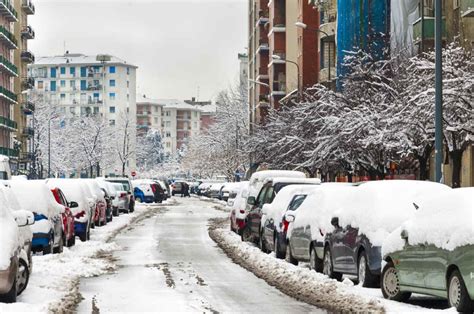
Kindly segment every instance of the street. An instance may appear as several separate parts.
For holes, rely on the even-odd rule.
[[[180,311],[207,312],[298,312],[324,312],[312,306],[295,300],[287,296],[231,261],[216,245],[209,237],[207,227],[208,219],[216,217],[227,217],[227,213],[217,211],[212,203],[199,201],[194,198],[177,198],[177,205],[167,205],[162,212],[129,227],[128,231],[122,233],[114,240],[121,249],[112,254],[118,267],[115,273],[87,279],[81,279],[80,292],[84,298],[77,311],[83,313],[88,313],[94,310],[104,312],[125,311],[143,312],[147,311],[160,312]]]

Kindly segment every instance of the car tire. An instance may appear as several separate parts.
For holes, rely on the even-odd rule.
[[[264,232],[262,229],[259,233],[259,247],[263,253],[269,254],[269,250],[267,248],[265,243]]]
[[[323,274],[327,275],[330,278],[335,279],[339,281],[342,279],[342,273],[336,272],[334,272],[333,268],[333,264],[332,255],[330,250],[329,247],[326,247],[324,252],[323,263]]]
[[[402,302],[406,301],[410,298],[411,294],[410,292],[401,292],[400,289],[399,282],[398,273],[392,261],[388,261],[383,269],[381,277],[381,288],[384,298],[395,301]]]
[[[52,236],[49,240],[48,244],[47,246],[43,248],[43,255],[51,254],[53,252],[54,246],[53,248],[54,244],[54,239]]]
[[[281,259],[285,259],[286,253],[287,252],[282,251],[281,244],[278,235],[275,235],[275,241],[274,239],[275,247],[275,252],[276,258]]]
[[[87,240],[87,232],[85,232],[80,234],[79,233],[79,237],[82,242],[86,242]]]
[[[113,210],[113,214],[112,215],[117,217],[117,215],[118,217],[120,213],[118,208],[114,209]]]
[[[363,287],[368,287],[373,288],[377,287],[377,283],[381,280],[377,280],[378,278],[372,274],[368,266],[367,261],[368,260],[365,251],[361,251],[358,258],[358,278],[359,284]]]
[[[71,247],[75,245],[75,235],[74,235],[68,240],[67,241],[67,247]]]
[[[310,250],[310,269],[311,269],[317,272],[322,273],[323,267],[323,261],[319,258],[318,257],[316,251],[316,249],[313,245]]]
[[[251,233],[250,228],[246,226],[242,231],[241,240],[244,242],[251,242]]]
[[[296,260],[293,256],[291,252],[291,247],[289,242],[288,241],[286,248],[285,260],[289,263],[294,265],[297,266],[298,264],[298,260]]]
[[[18,285],[17,290],[17,295],[19,295],[25,290],[27,286],[29,281],[30,273],[28,266],[25,260],[21,259],[19,261],[19,265],[17,278],[16,283]],[[20,271],[21,267],[23,270],[22,274]]]
[[[86,240],[89,241],[90,239],[90,230],[91,229],[87,230],[86,235]]]
[[[57,247],[53,248],[53,252],[54,254],[58,254],[63,252],[64,242],[64,236],[63,234],[60,238],[59,242]]]
[[[5,303],[15,303],[17,298],[17,282],[16,277],[10,290],[10,291],[5,294],[0,295],[0,302]]]
[[[470,298],[463,280],[462,276],[458,270],[454,270],[449,277],[448,286],[448,302],[451,307],[455,307],[458,312],[465,313],[474,313],[474,302]]]

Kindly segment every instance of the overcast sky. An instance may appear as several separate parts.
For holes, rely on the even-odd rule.
[[[188,99],[197,95],[199,86],[200,92],[199,100],[205,100],[214,97],[219,90],[225,88],[238,79],[239,64],[237,54],[244,51],[247,44],[247,0],[34,0],[36,14],[30,18],[29,22],[36,31],[36,39],[29,42],[30,50],[38,56],[60,55],[64,53],[64,45],[70,53],[96,54],[105,53],[114,55],[138,66],[138,92],[152,98],[167,98]]]

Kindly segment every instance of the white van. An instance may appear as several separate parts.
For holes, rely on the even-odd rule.
[[[0,180],[10,180],[11,178],[11,171],[10,167],[9,158],[5,156],[1,156],[0,154]]]

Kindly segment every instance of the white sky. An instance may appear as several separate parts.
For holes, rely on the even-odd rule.
[[[200,89],[199,100],[206,100],[215,96],[219,90],[227,87],[238,79],[239,64],[237,54],[244,51],[247,44],[247,0],[34,0],[37,13],[28,20],[36,32],[36,39],[29,42],[30,50],[38,56],[60,55],[64,53],[64,42],[68,52],[89,54],[106,53],[114,55],[138,66],[138,92],[152,98],[167,98],[188,99],[197,95],[198,85]]]

